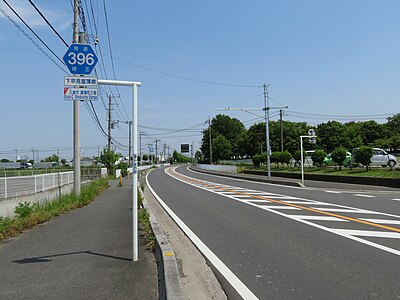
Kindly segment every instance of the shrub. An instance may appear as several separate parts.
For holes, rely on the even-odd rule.
[[[343,165],[343,162],[346,158],[346,149],[342,147],[339,147],[334,149],[331,155],[333,161],[339,166],[339,169],[340,171]]]
[[[355,150],[354,157],[355,162],[365,166],[367,171],[369,170],[369,166],[371,163],[371,159],[373,155],[373,151],[372,147],[366,146],[362,146]]]
[[[253,155],[252,160],[252,161],[254,165],[254,166],[258,168],[260,166],[261,160],[261,156],[257,154],[255,155]]]
[[[275,163],[277,168],[278,166],[279,168],[278,162],[279,164],[279,158],[281,153],[279,152],[272,152],[270,158],[271,163]]]
[[[284,152],[279,153],[279,157],[278,159],[281,164],[285,163],[285,164],[289,165],[290,160],[292,159],[292,155],[287,151],[282,151]]]
[[[313,163],[314,163],[320,167],[320,170],[322,167],[322,163],[326,156],[326,155],[325,151],[321,149],[317,149],[312,155],[312,157]]]
[[[26,201],[22,203],[21,202],[15,207],[14,211],[19,217],[24,218],[28,216],[32,213],[33,209],[33,204],[32,206],[30,202],[26,202]]]

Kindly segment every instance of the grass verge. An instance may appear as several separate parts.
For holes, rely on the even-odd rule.
[[[10,237],[15,236],[21,233],[25,230],[32,228],[57,216],[77,208],[83,207],[93,201],[97,195],[98,195],[108,187],[108,178],[102,178],[82,187],[80,196],[77,196],[73,193],[61,196],[54,200],[40,204],[36,203],[32,204],[28,202],[20,203],[15,209],[16,217],[0,217],[0,241],[4,240]]]
[[[138,217],[141,228],[143,231],[146,242],[147,245],[149,250],[153,251],[155,247],[155,236],[152,229],[150,221],[150,215],[148,211],[143,206],[143,198],[142,194],[138,191]],[[142,191],[144,189],[144,185],[143,187]]]

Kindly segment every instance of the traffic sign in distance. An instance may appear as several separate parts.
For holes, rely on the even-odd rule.
[[[189,144],[181,144],[181,153],[188,153],[189,151]]]
[[[63,60],[71,73],[75,75],[87,75],[91,73],[98,61],[97,57],[91,46],[87,44],[71,44],[69,48],[64,55]]]

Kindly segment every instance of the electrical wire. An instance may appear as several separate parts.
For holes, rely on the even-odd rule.
[[[4,10],[0,8],[0,10],[3,14],[6,17],[28,38],[35,46],[59,68],[65,73],[68,75],[69,73],[65,71],[66,70],[62,67],[41,48],[24,30],[7,14]],[[65,64],[55,53],[36,33],[20,16],[12,7],[6,0],[2,0],[10,9],[23,23],[35,36],[64,66]]]
[[[152,72],[157,73],[162,75],[184,80],[195,82],[212,85],[219,86],[233,87],[248,88],[260,88],[263,86],[255,85],[245,85],[235,84],[216,82],[201,80],[188,77],[174,74],[157,70],[155,69],[144,66],[121,59],[114,56],[113,59],[126,64],[142,69]],[[104,55],[108,56],[107,54]]]
[[[69,46],[66,42],[56,30],[47,19],[43,14],[32,1],[33,0],[28,0],[29,2],[35,9],[43,19],[50,27],[53,31],[61,40],[65,45],[66,47],[70,47]]]

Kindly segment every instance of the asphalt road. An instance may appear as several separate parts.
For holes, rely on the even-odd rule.
[[[172,168],[154,170],[147,176],[150,185],[162,200],[193,233],[234,275],[243,285],[233,284],[233,290],[228,283],[230,276],[222,284],[229,298],[236,299],[244,286],[251,292],[241,296],[246,298],[273,299],[400,299],[400,192],[363,192],[347,190],[313,188],[307,189],[243,181],[197,173],[188,170],[184,167],[179,167],[176,171]],[[218,266],[214,266],[223,276],[227,273]]]

